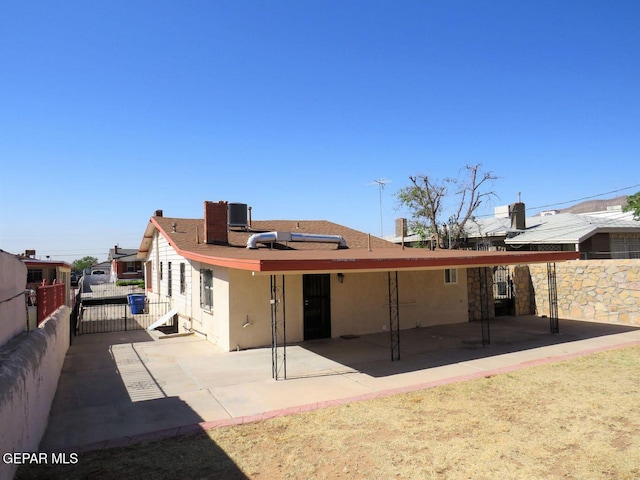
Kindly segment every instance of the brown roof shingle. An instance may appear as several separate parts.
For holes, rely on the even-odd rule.
[[[404,249],[400,246],[341,225],[322,220],[280,220],[252,221],[251,229],[247,231],[233,229],[229,231],[229,244],[225,245],[204,243],[204,219],[192,219],[161,217],[152,217],[140,247],[139,257],[146,258],[154,232],[158,230],[181,256],[204,263],[260,272],[375,270],[419,269],[511,264],[549,262],[577,259],[579,254],[575,252],[490,252],[451,250]],[[272,231],[340,235],[346,239],[348,249],[338,249],[334,243],[292,243],[279,245],[275,248],[260,244],[258,249],[246,249],[247,239],[255,233]]]

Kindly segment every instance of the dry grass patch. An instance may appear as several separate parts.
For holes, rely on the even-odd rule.
[[[216,429],[199,435],[166,440],[131,447],[81,454],[78,465],[56,467],[34,466],[20,470],[17,478],[118,479],[140,478],[171,479],[175,478],[332,479],[444,478],[449,479],[640,479],[640,347],[630,347],[501,375],[375,400],[350,404],[243,426]]]

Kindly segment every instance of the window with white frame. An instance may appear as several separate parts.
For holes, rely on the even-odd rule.
[[[200,302],[201,308],[208,310],[212,310],[213,304],[213,273],[211,269],[200,269]]]
[[[447,284],[457,284],[457,269],[445,269],[444,272],[444,283]]]
[[[170,297],[172,296],[172,263],[168,261],[167,268],[167,296]]]
[[[186,278],[185,271],[185,263],[180,263],[180,274],[179,272],[180,278],[180,294],[184,295],[186,291],[186,281],[185,276]]]

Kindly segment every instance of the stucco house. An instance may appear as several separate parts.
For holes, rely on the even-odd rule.
[[[204,205],[204,219],[169,218],[159,210],[150,219],[139,248],[138,258],[143,261],[147,296],[150,301],[169,301],[179,320],[179,331],[197,333],[227,351],[272,345],[278,341],[293,342],[387,331],[399,335],[401,330],[431,325],[467,322],[471,318],[472,300],[479,286],[472,281],[472,271],[491,266],[563,261],[578,258],[573,252],[479,252],[475,251],[408,249],[329,221],[289,220],[252,221],[247,215],[247,205],[206,201]]]
[[[64,298],[67,305],[71,304],[71,295],[70,291],[71,287],[71,275],[72,265],[62,261],[35,259],[35,252],[32,250],[16,256],[27,268],[27,280],[26,289],[34,291],[45,282],[48,286],[54,283],[65,284]]]

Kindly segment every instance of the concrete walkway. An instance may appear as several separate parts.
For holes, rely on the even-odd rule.
[[[226,425],[242,423],[349,402],[390,395],[494,374],[629,345],[640,345],[640,329],[621,325],[560,320],[560,335],[550,335],[548,318],[526,317],[501,317],[491,322],[491,345],[482,347],[479,322],[405,330],[401,332],[401,360],[390,362],[389,333],[363,336],[351,339],[318,340],[287,347],[287,380],[276,381],[271,378],[271,348],[226,353],[195,336],[164,338],[161,333],[141,331],[85,335],[75,338],[66,358],[41,449],[45,451],[79,451],[116,446]]]

